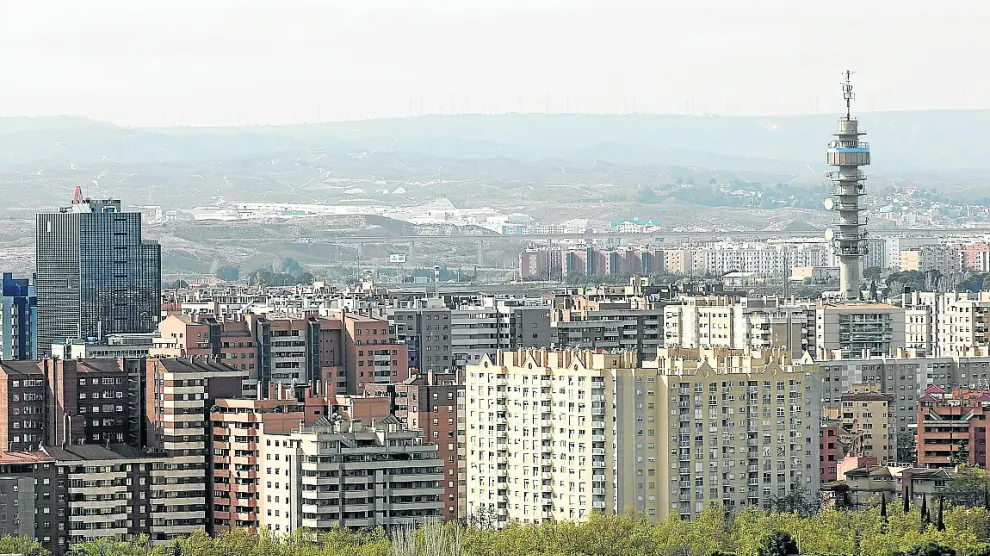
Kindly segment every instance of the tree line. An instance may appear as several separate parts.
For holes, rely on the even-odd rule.
[[[322,536],[299,530],[290,535],[250,534],[240,530],[211,537],[201,532],[164,545],[152,546],[146,537],[129,540],[104,538],[72,546],[69,556],[648,556],[787,556],[791,554],[849,556],[990,556],[990,511],[983,507],[947,506],[907,508],[883,502],[867,509],[846,511],[825,510],[810,516],[749,508],[728,517],[720,505],[710,505],[693,521],[680,521],[676,516],[655,522],[647,517],[631,513],[615,516],[596,514],[583,523],[546,521],[539,524],[512,523],[499,530],[490,526],[432,522],[416,528],[352,532],[340,528]],[[0,538],[0,553],[17,553],[35,556],[48,556],[38,543],[24,538]]]

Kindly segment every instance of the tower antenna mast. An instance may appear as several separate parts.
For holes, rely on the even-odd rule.
[[[851,102],[855,97],[851,80],[852,71],[848,70],[845,73],[845,79],[842,84],[843,94],[847,110],[846,115],[847,120],[851,119]]]

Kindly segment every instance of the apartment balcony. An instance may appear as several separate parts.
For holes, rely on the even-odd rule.
[[[79,494],[87,496],[108,495],[113,495],[127,492],[128,487],[124,485],[118,486],[86,487],[68,487],[68,494]]]
[[[73,515],[68,516],[70,523],[103,523],[126,519],[128,518],[126,511],[126,505],[121,505],[118,512],[107,514]],[[118,501],[122,503],[126,503],[126,501]]]
[[[180,511],[158,512],[151,512],[150,517],[153,519],[180,520],[203,520],[206,515],[206,510],[200,511],[188,511],[184,512]],[[235,513],[238,519],[245,521],[256,521],[258,517],[254,514],[242,513]],[[242,518],[238,516],[255,516],[251,517]]]

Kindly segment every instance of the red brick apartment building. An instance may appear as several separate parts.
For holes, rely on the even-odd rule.
[[[463,517],[466,505],[466,463],[465,458],[464,385],[456,373],[427,373],[410,377],[401,383],[387,385],[380,384],[369,387],[369,395],[391,400],[393,414],[410,429],[423,430],[424,440],[438,445],[438,456],[443,460],[444,472],[443,516],[448,519]]]
[[[841,429],[841,423],[835,420],[823,420],[820,430],[820,482],[823,483],[837,481],[837,469],[838,463],[844,455],[839,442],[839,436]]]
[[[342,313],[345,347],[344,364],[347,380],[347,394],[361,394],[370,386],[376,384],[401,383],[409,377],[408,350],[406,343],[394,343],[389,336],[389,324],[387,319],[353,313]]]
[[[212,494],[212,515],[211,532],[216,533],[237,529],[244,529],[252,533],[259,533],[260,479],[262,472],[259,456],[259,438],[262,433],[287,434],[302,425],[311,425],[327,413],[326,400],[316,394],[315,390],[309,389],[298,393],[288,386],[272,385],[267,399],[216,399],[210,411],[212,443],[209,479],[209,488]]]
[[[124,443],[128,433],[128,384],[127,375],[118,360],[77,360],[1,361],[0,367],[0,449],[11,452],[37,450],[42,445],[97,443]]]
[[[948,392],[932,385],[918,401],[918,463],[919,467],[936,468],[954,467],[955,459],[964,459],[970,465],[987,466],[987,416],[990,412],[990,390],[977,390],[959,389]]]
[[[340,318],[307,317],[291,318],[245,315],[242,320],[219,321],[211,317],[202,318],[186,315],[170,315],[159,324],[160,336],[151,352],[151,356],[166,357],[204,356],[249,373],[245,394],[254,397],[257,390],[267,391],[270,384],[327,382],[329,394],[361,394],[368,384],[400,382],[409,376],[407,345],[390,341],[388,320],[352,313],[342,313]]]

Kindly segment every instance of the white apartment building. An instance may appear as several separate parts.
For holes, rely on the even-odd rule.
[[[912,292],[901,297],[900,303],[918,322],[926,320],[929,328],[928,339],[931,349],[927,353],[943,356],[964,355],[971,353],[974,349],[990,345],[987,329],[990,324],[990,292],[954,292],[950,293]],[[916,326],[914,330],[921,330],[922,326]]]
[[[815,345],[815,352],[820,358],[824,352],[841,351],[845,357],[870,356],[878,356],[885,355],[905,346],[905,309],[886,304],[872,303],[844,303],[840,304],[820,303],[816,308]]]
[[[664,307],[663,325],[665,345],[689,348],[708,347],[725,347],[735,349],[781,347],[786,347],[794,357],[800,357],[807,349],[812,349],[815,335],[814,307],[809,304],[787,304],[779,298],[771,297],[738,299],[731,296],[694,296],[681,298],[679,303]]]
[[[404,429],[393,415],[367,426],[357,421],[332,421],[325,417],[308,427],[301,427],[289,434],[261,434],[259,450],[260,474],[260,526],[277,534],[287,534],[302,528],[318,533],[327,533],[340,526],[353,530],[420,524],[431,519],[439,519],[443,508],[443,463],[437,454],[437,445],[424,442],[421,431]]]

